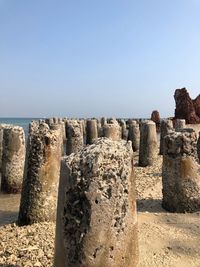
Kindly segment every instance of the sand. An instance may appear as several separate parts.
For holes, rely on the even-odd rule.
[[[150,267],[159,266],[181,267],[188,266],[200,266],[200,213],[186,214],[168,213],[161,207],[162,191],[161,176],[162,158],[160,155],[153,166],[144,168],[136,166],[135,167],[137,195],[140,255],[140,267],[152,266]],[[55,224],[51,223],[33,224],[35,225],[24,227],[17,227],[15,223],[10,224],[10,222],[15,221],[17,217],[17,211],[19,203],[19,195],[10,197],[0,198],[0,267],[6,266],[13,267],[25,266],[29,267],[52,266],[53,260],[54,242]],[[135,162],[137,162],[138,155],[136,153],[135,158]]]

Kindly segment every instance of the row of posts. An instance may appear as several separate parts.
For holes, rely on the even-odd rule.
[[[37,222],[56,220],[55,266],[138,266],[138,247],[136,201],[135,190],[135,179],[133,169],[133,152],[139,151],[139,166],[143,167],[153,165],[158,154],[158,144],[155,124],[151,121],[145,121],[140,125],[135,121],[118,121],[112,119],[108,121],[104,119],[100,121],[94,120],[49,120],[38,122],[34,121],[30,125],[25,158],[25,138],[23,130],[19,127],[2,125],[0,131],[0,164],[2,176],[1,181],[1,190],[14,193],[21,191],[22,175],[23,179],[18,225],[25,225]],[[163,157],[163,169],[162,173],[163,191],[163,208],[173,212],[193,212],[200,209],[200,175],[199,170],[200,142],[192,129],[186,129],[183,122],[177,123],[176,132],[170,120],[163,120],[161,124],[160,143],[160,153]],[[98,139],[99,136],[108,137]]]

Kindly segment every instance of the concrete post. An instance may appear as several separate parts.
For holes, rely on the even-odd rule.
[[[152,121],[146,121],[141,124],[140,133],[140,138],[139,157],[139,166],[144,167],[153,165],[158,153],[157,137],[156,128],[156,124]]]
[[[177,118],[175,127],[176,131],[180,131],[178,130],[182,129],[186,128],[186,124],[185,119],[178,119]]]
[[[77,152],[84,146],[83,131],[83,127],[82,122],[74,120],[71,120],[67,122],[67,128],[66,126],[67,134],[66,150],[66,154],[69,155],[72,153],[76,153]]]
[[[90,119],[92,120],[87,120],[86,125],[86,144],[92,144],[98,137],[97,121],[94,119]]]
[[[27,147],[27,151],[26,162],[20,206],[19,216],[18,221],[19,225],[27,225],[38,222],[49,221],[54,221],[56,217],[56,208],[57,202],[58,186],[60,171],[61,145],[62,139],[60,125],[54,125],[49,126],[45,123],[40,124],[36,122],[32,122],[30,125],[30,129]]]
[[[160,134],[160,155],[163,155],[163,145],[165,136],[169,134],[170,132],[174,131],[173,127],[173,123],[171,119],[170,121],[169,119],[167,120],[163,120],[161,121]]]
[[[163,167],[162,172],[163,194],[163,199],[162,206],[167,210],[173,212],[191,212],[200,211],[200,174],[198,161],[197,156],[197,151],[196,147],[197,143],[196,133],[191,129],[187,129],[180,132],[174,132],[167,135],[164,139],[164,144]]]
[[[18,126],[14,126],[10,127],[10,125],[8,128],[4,128],[3,131],[3,144],[2,163],[2,167],[1,190],[6,193],[17,193],[21,192],[23,176],[25,159],[25,134],[23,128]]]
[[[132,143],[132,147],[134,152],[138,151],[139,150],[140,136],[140,131],[139,124],[136,123],[136,121],[132,121],[129,125],[128,138]]]
[[[108,125],[108,123],[104,125],[103,128],[103,137],[106,137],[112,139],[114,141],[121,140],[121,129],[118,123],[111,124],[109,123]]]
[[[85,148],[78,153],[63,158],[61,166],[61,176],[59,190],[58,208],[56,230],[55,267],[83,266],[92,267],[102,266],[111,267],[121,266],[132,267],[138,266],[138,250],[137,219],[135,189],[135,179],[133,169],[133,155],[130,142],[121,141],[117,142],[107,139],[98,139],[94,144]]]

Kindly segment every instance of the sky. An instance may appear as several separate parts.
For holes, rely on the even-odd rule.
[[[193,99],[200,93],[200,0],[73,0],[0,0],[0,117],[46,117],[50,116],[73,117],[146,117],[150,117],[152,110],[159,110],[161,117],[173,116],[175,105],[173,96],[176,88],[186,87]]]

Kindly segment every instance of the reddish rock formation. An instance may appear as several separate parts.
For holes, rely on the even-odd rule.
[[[193,101],[193,106],[194,104],[195,111],[198,117],[200,117],[200,95],[198,95]]]
[[[191,99],[188,92],[187,92],[186,88],[181,88],[183,89],[176,89],[174,96],[176,104],[175,115],[175,119],[185,119],[187,124],[195,124],[200,123],[200,96],[199,96],[194,100]]]
[[[158,132],[160,128],[160,116],[159,111],[155,110],[153,112],[152,110],[151,119],[152,121],[156,123],[156,127],[157,131]]]

